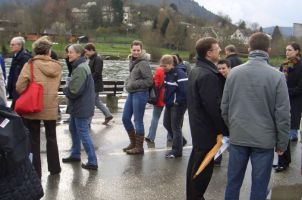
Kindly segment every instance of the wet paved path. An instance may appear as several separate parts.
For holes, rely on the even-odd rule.
[[[88,171],[81,168],[80,163],[70,164],[65,164],[61,163],[62,171],[60,175],[50,176],[47,170],[47,164],[45,150],[45,140],[42,131],[42,170],[43,168],[42,182],[45,193],[44,200],[71,200],[75,199],[84,200],[94,199],[101,200],[185,200],[185,177],[187,164],[191,150],[191,139],[189,129],[187,113],[185,117],[183,130],[184,136],[188,139],[188,143],[184,149],[182,158],[172,159],[166,159],[165,154],[168,149],[166,142],[166,132],[162,125],[159,125],[155,142],[155,146],[149,148],[145,142],[145,155],[131,156],[124,154],[121,149],[128,144],[128,139],[123,127],[121,119],[122,107],[118,113],[114,113],[114,119],[106,126],[102,125],[104,118],[102,114],[98,111],[93,119],[91,131],[99,163],[99,171]],[[300,200],[302,196],[302,177],[300,173],[301,157],[301,143],[292,143],[292,151],[293,161],[289,168],[286,172],[277,174],[273,172],[270,185],[273,190],[271,199],[278,200]],[[224,153],[223,163],[221,167],[215,167],[213,176],[205,196],[207,200],[219,200],[223,199],[226,182],[227,163],[228,153]],[[60,158],[68,156],[70,152],[71,141],[67,124],[60,123],[57,127],[57,136],[59,148]],[[249,196],[250,180],[250,168],[249,166],[241,191],[241,199],[247,200]],[[148,105],[145,114],[145,128],[147,133],[152,115],[152,106]],[[86,154],[82,150],[82,160],[86,162]],[[62,118],[66,119],[69,115],[62,114]],[[124,106],[121,101],[120,107]]]

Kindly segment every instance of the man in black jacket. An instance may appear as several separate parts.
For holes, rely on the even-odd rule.
[[[11,108],[14,109],[15,103],[19,96],[19,95],[16,91],[16,83],[18,79],[20,73],[22,69],[24,64],[31,58],[32,58],[31,54],[26,50],[24,49],[25,41],[23,37],[18,36],[13,38],[12,39],[10,43],[11,52],[13,53],[13,56],[11,65],[9,73],[7,87],[7,91],[9,95],[9,98],[12,98],[12,101]]]
[[[91,43],[87,43],[85,47],[85,54],[89,59],[89,64],[94,81],[95,87],[95,106],[100,109],[100,110],[105,116],[105,120],[102,124],[107,125],[109,121],[113,119],[113,117],[107,107],[105,107],[101,100],[99,98],[99,92],[103,91],[103,82],[102,75],[103,65],[103,61],[101,57],[97,55],[96,48],[95,50],[95,45]]]
[[[231,63],[231,68],[235,67],[242,64],[242,62],[238,55],[237,54],[236,47],[234,45],[230,44],[225,47],[225,51],[226,59],[230,61]]]
[[[203,170],[201,174],[194,179],[193,178],[201,163],[207,154],[213,147],[216,143],[217,134],[227,135],[227,128],[221,116],[220,104],[223,91],[223,81],[224,77],[220,74],[215,64],[219,59],[219,55],[221,50],[216,40],[210,37],[206,37],[198,40],[196,43],[196,48],[197,58],[196,67],[192,69],[189,78],[187,96],[187,101],[190,127],[191,131],[193,149],[189,161],[187,171],[187,200],[199,200],[204,199],[204,194],[210,181],[213,171],[214,161],[212,159],[207,167]]]

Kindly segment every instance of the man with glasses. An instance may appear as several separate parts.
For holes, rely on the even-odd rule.
[[[10,48],[13,55],[11,66],[9,73],[7,86],[7,90],[9,95],[9,98],[12,98],[12,101],[11,108],[14,109],[15,103],[19,96],[19,95],[16,91],[16,83],[18,79],[20,73],[22,69],[24,64],[31,58],[32,58],[31,54],[26,50],[24,48],[25,43],[25,39],[23,37],[19,36],[12,38],[12,39],[10,43]]]
[[[202,171],[200,175],[193,179],[193,177],[207,154],[213,147],[216,143],[216,139],[218,134],[228,135],[227,127],[225,125],[221,116],[220,105],[223,89],[223,84],[224,78],[219,72],[215,63],[217,63],[219,59],[221,50],[216,39],[209,37],[199,39],[196,43],[196,48],[197,58],[196,67],[192,69],[189,76],[187,96],[187,101],[190,127],[191,131],[193,149],[192,150],[187,169],[187,191],[186,189],[187,200],[204,200],[204,195],[209,183],[213,172],[214,160],[212,159],[207,167]]]

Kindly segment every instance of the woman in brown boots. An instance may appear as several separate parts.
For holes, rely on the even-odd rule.
[[[143,44],[139,41],[133,41],[131,45],[131,49],[130,62],[129,66],[130,74],[126,83],[126,89],[128,93],[129,93],[124,107],[122,120],[125,128],[128,134],[130,140],[130,144],[122,150],[128,154],[143,154],[144,152],[143,146],[144,138],[144,125],[143,120],[145,109],[149,96],[149,89],[152,85],[153,81],[151,69],[148,60],[148,56],[143,50]],[[132,116],[134,116],[134,126],[131,120]]]

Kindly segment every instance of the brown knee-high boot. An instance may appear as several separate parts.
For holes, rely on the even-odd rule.
[[[135,130],[131,131],[129,131],[128,134],[130,141],[130,143],[127,147],[123,148],[123,151],[126,152],[128,150],[135,148],[136,141],[135,137],[136,133],[135,135]]]
[[[142,135],[143,136],[139,135],[136,135],[136,139],[135,148],[125,151],[128,152],[126,153],[131,155],[138,154],[144,154],[143,141],[144,143],[144,136]]]

